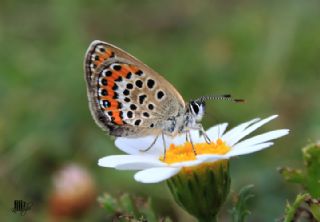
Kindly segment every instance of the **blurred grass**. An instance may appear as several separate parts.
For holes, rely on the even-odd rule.
[[[14,199],[31,199],[36,204],[24,219],[31,221],[42,221],[48,219],[47,200],[50,190],[52,173],[66,162],[77,162],[88,168],[95,178],[100,194],[104,191],[116,193],[122,191],[155,196],[161,212],[170,212],[182,221],[183,213],[167,203],[171,198],[163,184],[145,185],[134,182],[131,172],[120,172],[99,168],[96,163],[97,159],[108,154],[118,153],[110,138],[97,128],[89,113],[83,72],[83,56],[90,42],[95,39],[107,41],[123,48],[155,69],[176,86],[187,101],[202,95],[227,93],[248,100],[244,105],[215,101],[208,103],[208,114],[203,121],[206,127],[225,120],[232,125],[258,116],[263,117],[276,113],[281,117],[262,129],[287,128],[292,129],[289,136],[276,142],[276,146],[263,152],[233,160],[231,166],[233,176],[232,187],[236,189],[248,183],[255,184],[256,196],[253,200],[251,221],[269,221],[282,215],[286,198],[293,197],[295,187],[284,184],[275,169],[280,165],[295,165],[300,159],[300,148],[310,141],[319,139],[320,123],[319,85],[320,81],[320,56],[319,1],[227,1],[143,1],[103,0],[37,1],[0,0],[0,151],[0,215],[1,221],[20,221],[21,217],[10,212]],[[104,211],[95,206],[82,217],[80,221],[103,220]]]

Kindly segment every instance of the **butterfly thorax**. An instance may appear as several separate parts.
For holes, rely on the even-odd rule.
[[[192,129],[199,130],[202,128],[201,121],[205,112],[205,105],[204,101],[200,101],[194,100],[196,101],[192,101],[188,104],[187,104],[185,108],[180,110],[176,116],[169,117],[165,123],[163,127],[163,132],[166,134],[173,136],[187,132],[187,131]]]

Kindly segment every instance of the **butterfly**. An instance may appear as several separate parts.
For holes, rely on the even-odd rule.
[[[164,135],[175,136],[182,133],[186,133],[187,138],[191,140],[191,136],[189,132],[192,129],[198,130],[204,134],[207,141],[210,141],[202,127],[201,122],[205,112],[205,100],[210,99],[221,99],[232,100],[238,102],[242,100],[231,99],[230,95],[216,96],[204,96],[186,103],[179,93],[168,81],[155,71],[133,56],[121,49],[111,44],[98,40],[94,40],[90,45],[85,55],[84,65],[90,111],[96,123],[109,134],[116,137],[132,137],[134,138],[151,135],[157,136],[153,144],[161,134],[164,141]]]

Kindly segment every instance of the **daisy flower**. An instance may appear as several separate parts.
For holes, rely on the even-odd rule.
[[[159,138],[151,149],[146,152],[140,152],[147,147],[154,141],[154,137],[150,136],[141,138],[116,138],[115,145],[128,155],[114,155],[101,158],[98,163],[101,166],[114,168],[120,170],[139,170],[134,176],[136,181],[144,183],[157,183],[166,180],[170,191],[177,203],[188,212],[200,221],[213,222],[217,221],[217,215],[229,192],[231,180],[229,170],[229,163],[228,159],[232,157],[252,153],[264,149],[274,144],[270,141],[288,134],[290,130],[284,129],[270,131],[250,138],[244,139],[251,133],[263,125],[276,118],[277,114],[264,119],[255,119],[241,124],[226,132],[228,123],[219,124],[210,128],[205,132],[212,142],[208,144],[203,136],[197,131],[190,131],[193,144],[186,142],[185,134],[173,138],[166,136],[165,139],[167,150],[164,159],[163,152],[163,141]],[[197,155],[193,152],[196,151]]]
[[[289,130],[285,129],[276,130],[268,132],[243,140],[241,140],[263,125],[276,118],[277,114],[261,120],[257,118],[241,124],[226,132],[228,124],[224,123],[209,128],[206,132],[212,143],[207,144],[203,136],[197,131],[191,131],[191,136],[197,155],[194,155],[191,143],[187,142],[184,134],[173,138],[165,135],[165,140],[167,149],[165,159],[163,157],[163,142],[160,137],[148,152],[140,152],[153,142],[154,137],[150,136],[139,138],[116,138],[115,145],[121,150],[128,154],[126,155],[112,155],[99,159],[98,165],[105,167],[109,167],[121,170],[139,170],[134,176],[136,181],[144,183],[157,183],[168,179],[179,173],[183,168],[201,165],[204,163],[211,163],[220,160],[228,159],[232,157],[256,152],[274,145],[270,141],[288,134]]]

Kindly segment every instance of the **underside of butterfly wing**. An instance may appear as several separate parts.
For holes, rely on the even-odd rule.
[[[178,115],[184,111],[185,107],[185,103],[181,96],[168,81],[154,71],[132,56],[118,48],[107,43],[99,41],[94,41],[90,46],[87,52],[85,60],[85,71],[87,84],[89,104],[92,115],[99,126],[106,130],[110,135],[119,136],[134,137],[161,133],[165,121],[172,116]]]

